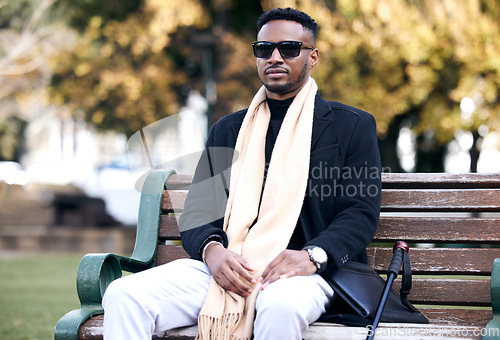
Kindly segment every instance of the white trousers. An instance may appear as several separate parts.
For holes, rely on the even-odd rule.
[[[208,268],[203,262],[189,259],[181,259],[173,262],[115,280],[108,287],[103,298],[104,316],[104,340],[150,340],[153,334],[162,334],[170,329],[197,324],[197,318],[204,301],[210,280],[210,274]],[[254,322],[254,340],[301,339],[301,333],[308,329],[309,324],[317,320],[324,311],[334,292],[322,277],[317,274],[306,276],[299,276],[275,281],[259,293],[256,303],[256,314]]]

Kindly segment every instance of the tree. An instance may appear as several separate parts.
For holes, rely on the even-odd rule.
[[[226,105],[224,98],[236,99],[241,96],[232,94],[242,88],[239,83],[244,80],[239,68],[233,68],[234,64],[226,59],[230,53],[248,54],[236,34],[227,30],[225,19],[232,17],[227,14],[234,7],[227,1],[217,1],[217,6],[193,0],[174,0],[168,1],[146,0],[135,11],[121,15],[123,21],[112,18],[103,13],[90,17],[84,33],[73,46],[58,57],[51,92],[53,101],[59,105],[69,105],[73,111],[82,115],[100,130],[117,130],[130,135],[141,128],[168,115],[177,113],[180,105],[191,88],[199,89],[202,93],[209,77],[220,85],[217,90],[219,108]],[[252,59],[247,56],[245,63]],[[236,73],[240,79],[235,80]]]
[[[52,75],[48,60],[57,52],[61,45],[66,43],[71,37],[66,30],[62,29],[59,21],[57,11],[51,11],[54,0],[19,0],[0,3],[1,14],[0,19],[0,160],[19,160],[23,144],[23,134],[26,123],[39,113],[37,108],[46,96],[46,89]]]
[[[427,154],[433,150],[443,153],[444,145],[453,139],[456,129],[476,132],[482,124],[496,130],[500,124],[498,115],[499,105],[500,65],[499,58],[500,42],[498,18],[499,4],[493,1],[445,1],[368,0],[364,1],[336,1],[333,7],[327,7],[327,2],[311,2],[313,13],[323,27],[318,45],[322,51],[322,65],[316,76],[326,95],[365,109],[374,114],[377,120],[379,136],[382,142],[390,136],[397,136],[388,129],[400,129],[390,123],[400,123],[406,120],[394,118],[400,116],[417,123],[412,126]],[[459,103],[465,97],[475,97],[476,108],[469,118],[464,120]],[[420,169],[425,171],[442,170],[442,162],[435,161]],[[395,140],[390,140],[388,144],[395,145]],[[325,63],[331,67],[324,68]]]
[[[417,137],[420,155],[433,153],[431,161],[425,164],[419,156],[418,171],[441,171],[445,146],[452,139],[457,129],[472,131],[477,137],[481,126],[498,131],[500,123],[498,118],[500,71],[499,5],[495,0],[433,1],[409,0],[295,0],[230,1],[226,0],[145,0],[141,2],[125,2],[112,13],[96,0],[87,2],[90,7],[78,8],[73,24],[85,28],[77,43],[58,58],[51,96],[56,103],[69,106],[100,129],[114,129],[130,134],[142,127],[167,115],[176,113],[190,89],[199,89],[211,101],[214,120],[237,109],[246,107],[260,84],[255,74],[255,63],[249,42],[256,36],[255,20],[262,11],[274,7],[293,6],[305,11],[316,18],[321,27],[317,46],[320,50],[320,64],[313,73],[323,96],[365,109],[376,116],[384,163],[399,171],[395,147],[401,126],[410,124]],[[466,114],[459,108],[463,98],[472,98],[475,110]],[[81,0],[72,0],[70,4],[79,4]]]

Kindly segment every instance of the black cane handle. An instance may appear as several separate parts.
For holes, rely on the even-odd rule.
[[[409,249],[409,247],[406,242],[400,241],[399,241],[394,245],[393,250],[393,257],[387,272],[387,275],[393,274],[397,277],[398,274],[402,264],[404,253],[402,252],[404,252],[408,253]]]
[[[393,247],[393,252],[394,252],[398,249],[403,249],[407,254],[409,251],[409,247],[407,243],[403,241],[397,241]]]

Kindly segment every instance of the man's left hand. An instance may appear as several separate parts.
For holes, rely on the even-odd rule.
[[[292,250],[286,249],[279,254],[273,261],[269,263],[262,273],[259,280],[262,284],[261,289],[265,289],[269,284],[277,280],[291,277],[299,275],[305,275],[303,276],[314,274],[317,270],[317,268],[311,260],[307,251],[308,250]]]

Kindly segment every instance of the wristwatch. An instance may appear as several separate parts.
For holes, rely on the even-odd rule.
[[[307,246],[303,248],[303,249],[307,250],[309,254],[310,259],[314,264],[317,268],[317,273],[319,273],[325,270],[327,266],[327,262],[328,258],[327,254],[321,247],[315,246]]]

